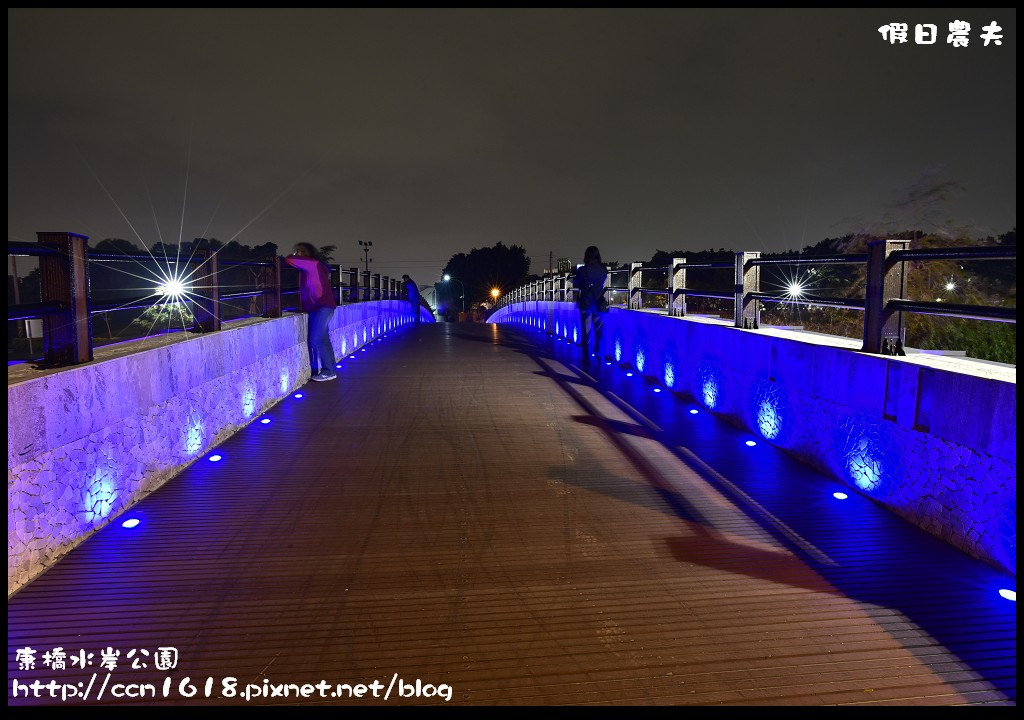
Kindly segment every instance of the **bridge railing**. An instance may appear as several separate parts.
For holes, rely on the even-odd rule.
[[[180,280],[188,292],[177,298],[182,316],[190,318],[192,332],[214,332],[221,328],[226,309],[241,301],[250,300],[251,314],[267,318],[280,317],[284,310],[298,310],[298,275],[279,256],[262,261],[240,261],[220,259],[216,250],[200,247],[187,257],[141,254],[97,252],[88,248],[86,236],[70,233],[38,233],[38,243],[8,242],[8,257],[31,256],[39,260],[39,302],[20,303],[15,281],[15,303],[8,306],[8,321],[42,320],[43,366],[54,367],[79,364],[93,360],[94,337],[91,317],[101,313],[146,309],[168,302],[169,291],[160,289],[161,277]],[[401,280],[330,264],[332,288],[339,303],[405,298]],[[90,291],[90,268],[111,267],[118,263],[141,264],[158,268],[149,279],[131,271],[126,273],[152,285],[152,290],[144,295],[106,300],[95,298]],[[254,289],[228,292],[229,287],[222,284],[220,275],[229,268],[248,268]],[[284,285],[281,275],[291,276],[295,281]]]
[[[628,269],[610,271],[605,290],[610,304],[636,310],[648,309],[648,298],[661,298],[666,314],[681,317],[687,315],[687,297],[710,298],[732,302],[734,327],[758,330],[762,304],[796,304],[817,307],[828,307],[864,312],[862,351],[890,355],[903,355],[905,343],[904,313],[910,313],[1016,324],[1016,307],[975,305],[907,300],[907,263],[956,260],[1016,260],[1016,247],[1000,246],[966,247],[910,250],[908,240],[888,240],[870,242],[867,254],[831,255],[805,255],[777,258],[762,258],[759,252],[736,252],[734,262],[687,263],[686,258],[673,258],[670,266],[659,266],[631,263]],[[866,286],[863,297],[832,297],[811,295],[800,291],[766,292],[761,289],[761,269],[770,266],[804,266],[809,265],[865,265]],[[575,301],[571,273],[530,282],[505,295],[498,307],[528,300]],[[693,271],[720,271],[732,269],[734,276],[734,286],[709,289],[687,287],[687,274]],[[652,274],[664,277],[664,287],[644,287]],[[627,274],[626,286],[614,286],[612,278]]]

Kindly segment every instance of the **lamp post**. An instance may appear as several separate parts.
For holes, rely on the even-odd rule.
[[[372,241],[365,241],[359,240],[359,245],[363,248],[364,256],[364,264],[367,275],[369,275],[368,264],[371,260],[368,258],[368,254],[372,245]]]
[[[464,286],[460,281],[454,278],[447,274],[442,277],[445,282],[452,281],[459,283],[462,293],[461,297],[462,303],[462,312],[465,312],[465,299],[464,295],[465,291]]]

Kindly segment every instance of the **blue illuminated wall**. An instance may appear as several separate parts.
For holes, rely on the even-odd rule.
[[[161,347],[59,371],[8,387],[8,594],[14,592],[91,534],[307,381],[310,376],[306,338],[306,315],[291,315],[280,319],[260,321],[201,336],[181,336],[181,341]],[[386,332],[412,321],[407,302],[395,300],[358,303],[337,308],[330,331],[337,358],[343,357]],[[433,320],[424,310],[423,321]]]
[[[962,550],[1016,574],[1016,403],[1015,372],[966,372],[927,366],[927,357],[901,358],[866,355],[841,346],[802,341],[766,332],[735,329],[731,322],[705,318],[672,318],[659,313],[612,308],[605,320],[605,352],[641,373],[846,484]],[[578,335],[579,315],[572,303],[528,301],[504,307],[491,316],[491,322],[519,324],[553,333],[570,341]]]

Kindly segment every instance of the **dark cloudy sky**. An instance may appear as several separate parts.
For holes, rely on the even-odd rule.
[[[333,259],[349,266],[363,261],[357,240],[373,241],[373,270],[431,282],[451,255],[500,242],[525,246],[536,271],[547,266],[549,252],[579,260],[587,244],[598,244],[606,260],[648,260],[654,251],[717,248],[771,251],[793,249],[851,232],[928,226],[997,234],[1016,226],[1016,27],[1013,9],[907,9],[867,10],[237,10],[8,10],[8,238],[34,241],[36,232],[58,230],[151,243],[204,236],[254,245],[275,241],[283,250],[300,241],[339,246]],[[911,42],[890,46],[877,30],[891,21],[910,24]],[[968,48],[947,45],[948,24],[959,19],[972,23]],[[914,44],[914,25],[938,25],[936,45]],[[1002,45],[983,46],[982,27],[994,21],[1002,28]]]

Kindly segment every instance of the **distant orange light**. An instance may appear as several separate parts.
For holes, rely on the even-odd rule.
[[[497,299],[498,298],[500,294],[500,290],[496,288],[495,288],[491,290],[491,294],[493,298]]]

